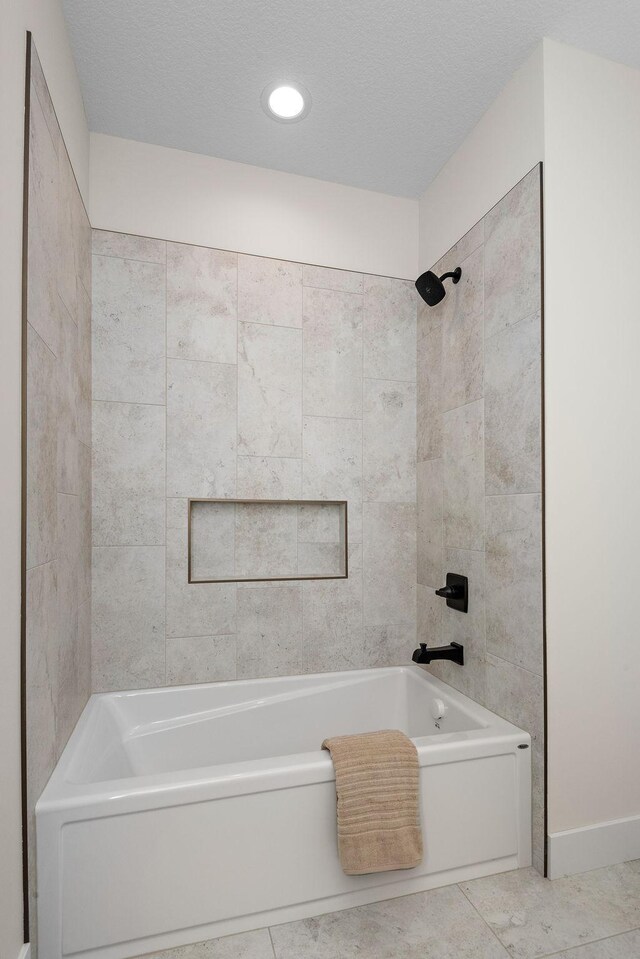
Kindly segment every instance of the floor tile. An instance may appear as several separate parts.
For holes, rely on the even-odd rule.
[[[273,927],[271,933],[277,959],[507,959],[508,954],[455,885],[440,889]]]
[[[273,959],[273,951],[268,929],[264,928],[254,931],[206,941],[147,955],[143,959]]]
[[[631,932],[605,939],[556,954],[553,959],[636,959],[640,954],[640,929]]]
[[[505,945],[514,959],[534,959],[640,927],[640,872],[631,864],[622,864],[550,882],[542,878],[534,869],[519,870],[461,884],[462,890]]]

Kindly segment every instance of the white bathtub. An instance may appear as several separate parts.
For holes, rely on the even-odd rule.
[[[529,736],[415,667],[406,667],[105,694],[92,696],[37,806],[40,959],[95,957],[118,959],[413,892],[530,864],[530,748]],[[330,756],[319,748],[325,736],[398,727],[414,739],[421,763],[421,800],[425,845],[424,862],[413,870],[358,877],[345,877],[339,866],[336,843],[334,775]]]

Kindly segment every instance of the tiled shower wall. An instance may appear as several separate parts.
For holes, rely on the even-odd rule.
[[[534,865],[544,869],[544,754],[542,550],[541,333],[541,205],[540,168],[536,167],[433,267],[436,274],[462,267],[462,279],[456,287],[446,280],[447,296],[437,307],[421,306],[418,319],[418,445],[417,497],[418,507],[418,635],[430,645],[458,641],[465,646],[465,666],[434,662],[432,672],[532,735]],[[465,615],[447,607],[432,590],[443,585],[447,570],[469,576],[469,613]]]
[[[413,283],[126,235],[93,231],[93,683],[95,691],[366,667],[408,661],[416,641],[416,298]],[[240,584],[187,584],[187,497],[347,499],[349,510],[349,578],[345,580]]]
[[[35,850],[34,807],[90,694],[91,497],[91,232],[38,58],[32,45],[30,93],[27,247],[26,334],[26,707],[28,840],[30,871],[32,950],[35,954]]]

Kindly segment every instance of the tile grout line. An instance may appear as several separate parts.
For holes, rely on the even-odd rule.
[[[497,934],[472,901],[466,894],[461,883],[457,883],[456,885],[465,899],[470,905],[484,925],[499,944],[504,951],[507,958],[512,955],[503,942],[502,942]]]
[[[270,926],[267,927],[267,931],[268,933],[273,955],[273,959],[277,959],[277,956],[275,946],[273,941],[272,930]]]
[[[168,264],[167,245],[165,241],[164,246],[164,287],[165,299],[164,306],[165,332],[164,365],[165,369],[164,412],[164,452],[165,468],[164,485],[165,489],[164,504],[164,666],[165,684],[168,684],[167,643],[167,624],[168,616],[167,593],[168,549],[168,541],[167,528],[168,522],[167,499],[168,449]]]

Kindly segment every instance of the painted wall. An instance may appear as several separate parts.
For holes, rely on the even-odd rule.
[[[418,640],[433,645],[460,642],[466,651],[464,668],[449,662],[433,663],[432,672],[532,735],[533,865],[544,871],[544,744],[542,572],[541,213],[540,169],[537,165],[433,267],[438,274],[461,267],[463,275],[456,286],[447,281],[447,295],[436,307],[420,306],[418,318],[418,456],[417,479],[418,529]],[[447,571],[468,576],[470,593],[468,614],[451,609],[433,591],[444,584]]]
[[[357,668],[407,662],[415,643],[416,495],[415,491],[416,399],[416,294],[411,282],[318,267],[94,230],[93,285],[93,679],[95,691]],[[348,579],[307,582],[187,584],[187,497],[235,497],[247,498],[348,499],[350,558]],[[256,530],[255,553],[267,576],[279,573],[291,534],[286,513],[276,535],[267,525]],[[330,535],[318,528],[300,538],[317,562]]]
[[[640,648],[634,602],[625,602],[624,580],[634,578],[640,529],[640,468],[635,439],[640,328],[636,271],[640,248],[640,72],[553,42],[545,42],[546,346],[547,563],[549,686],[549,812],[551,833],[605,821],[640,816],[640,765],[638,759]],[[640,857],[640,819],[626,846],[627,858]]]
[[[417,266],[418,201],[400,198],[228,161],[94,133],[91,137],[91,189],[90,214],[93,227],[240,252],[368,273],[415,279]]]
[[[39,49],[78,181],[84,190],[88,182],[88,135],[81,97],[68,42],[60,3],[55,0],[0,0],[0,182],[4,184],[0,222],[0,300],[3,305],[3,321],[0,325],[0,376],[3,386],[3,401],[0,411],[0,444],[3,450],[3,468],[1,472],[0,521],[3,543],[0,561],[0,605],[3,611],[0,638],[0,766],[2,781],[0,796],[0,953],[10,959],[16,957],[22,943],[22,897],[20,775],[20,418],[23,145],[26,30],[31,29]]]
[[[447,162],[420,199],[419,246],[419,272],[426,270],[434,263],[477,223],[544,155],[543,74],[542,45],[539,45],[505,87],[471,133]]]

